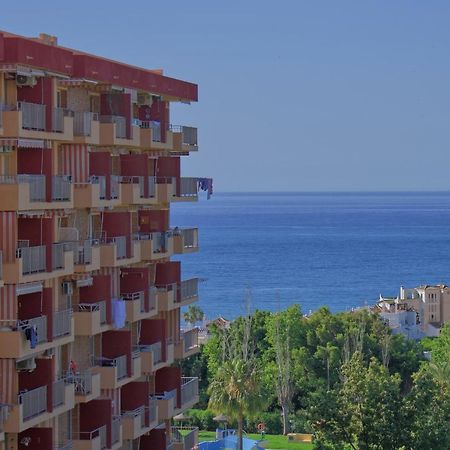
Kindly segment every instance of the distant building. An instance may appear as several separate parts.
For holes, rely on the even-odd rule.
[[[383,297],[381,294],[377,306],[381,317],[386,320],[394,333],[401,333],[411,339],[419,339],[425,336],[438,336],[440,329],[445,322],[450,321],[450,287],[442,284],[433,286],[429,285],[424,285],[413,288],[407,288],[401,287],[399,296],[395,297]]]

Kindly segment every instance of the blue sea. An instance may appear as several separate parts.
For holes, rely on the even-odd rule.
[[[220,315],[231,319],[245,312],[249,298],[252,309],[278,310],[297,302],[305,313],[326,305],[334,312],[375,303],[380,294],[396,295],[401,285],[411,287],[421,284],[450,283],[450,193],[307,193],[215,194],[209,201],[202,197],[198,203],[180,203],[172,206],[171,226],[199,226],[200,252],[181,256],[183,278],[198,277],[204,280],[201,284],[199,305],[210,319]]]

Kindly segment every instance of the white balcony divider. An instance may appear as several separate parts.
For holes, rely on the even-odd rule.
[[[22,274],[25,275],[29,274],[42,272],[46,271],[46,246],[35,246],[31,247],[22,247],[17,249],[16,254],[17,258],[22,259]]]
[[[112,434],[111,432],[112,440],[112,444],[116,444],[120,439],[120,432],[121,418],[119,417],[114,417],[112,421]]]
[[[47,411],[47,386],[42,386],[19,394],[19,403],[21,403],[23,408],[23,420],[26,421]]]
[[[53,270],[65,269],[64,268],[64,255],[65,249],[67,246],[67,244],[63,242],[59,242],[61,243],[56,243],[52,244],[52,266]]]
[[[199,329],[195,328],[191,330],[185,331],[183,335],[184,351],[188,351],[194,348],[198,347],[198,330]]]
[[[25,320],[19,320],[17,325],[20,330],[24,331],[29,328],[34,328],[36,332],[36,340],[37,344],[44,343],[42,342],[47,342],[47,316],[41,316],[39,317],[33,318]]]
[[[22,102],[18,102],[18,108],[22,113],[22,128],[27,129],[37,130],[41,131],[46,129],[46,105],[30,103],[21,101]]]
[[[53,383],[53,407],[57,407],[63,405],[65,402],[65,379],[61,379]]]
[[[53,337],[55,338],[71,334],[72,330],[72,309],[67,309],[54,313],[53,318]]]
[[[101,199],[105,199],[106,197],[106,177],[104,176],[91,176],[89,181],[93,184],[99,184],[99,198]]]
[[[181,295],[181,301],[184,301],[192,298],[198,296],[198,283],[199,279],[197,278],[187,280],[183,280],[180,285]]]
[[[115,362],[117,369],[117,380],[120,380],[126,377],[127,377],[127,355],[123,355],[116,358],[115,357]]]
[[[17,182],[20,184],[29,184],[30,202],[42,202],[46,200],[46,175],[17,174]]]
[[[198,377],[181,377],[181,404],[184,405],[189,402],[193,400],[198,394]]]
[[[99,118],[101,123],[113,123],[115,124],[116,132],[115,137],[118,138],[126,138],[126,118],[122,116],[110,115],[100,115]]]
[[[198,195],[198,183],[197,178],[189,177],[181,177],[180,180],[180,186],[179,195],[182,197],[193,197]]]
[[[152,351],[153,357],[153,363],[157,363],[155,364],[162,362],[162,344],[161,342],[157,342],[150,345],[149,346],[151,353]]]
[[[52,131],[55,132],[63,132],[64,130],[64,108],[56,107],[52,109]]]
[[[123,298],[123,300],[128,301],[134,301],[138,300],[140,304],[140,311],[143,312],[145,311],[145,293],[142,291],[137,291],[139,292],[127,293],[121,294]]]
[[[52,177],[52,201],[69,201],[71,192],[71,177],[66,175],[57,175]]]
[[[183,144],[192,145],[196,146],[197,144],[198,146],[197,135],[197,128],[193,127],[183,126],[182,127]]]
[[[127,257],[126,248],[126,244],[127,244],[125,236],[120,236],[112,238],[112,241],[115,243],[117,251],[116,256],[117,254],[117,259],[123,259]]]
[[[74,136],[91,136],[92,132],[92,120],[98,120],[98,114],[90,112],[74,112]]]

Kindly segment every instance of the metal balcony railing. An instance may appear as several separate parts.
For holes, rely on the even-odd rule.
[[[113,123],[115,124],[116,132],[115,137],[118,138],[126,138],[126,118],[122,116],[108,115],[100,115],[99,119],[101,123]]]
[[[0,251],[0,280],[3,279],[3,253],[4,252]]]
[[[64,443],[57,444],[57,445],[55,448],[55,450],[73,450],[74,448],[74,447],[73,443],[69,441],[70,442]]]
[[[198,195],[198,182],[197,178],[189,177],[182,177],[180,178],[179,187],[179,194],[177,194],[177,196],[184,197],[193,197]]]
[[[151,423],[157,420],[157,402],[155,398],[151,397],[149,397],[149,422]]]
[[[47,411],[47,386],[43,386],[27,391],[19,394],[19,403],[21,403],[23,408],[23,420],[26,421]]]
[[[92,391],[92,379],[93,375],[92,371],[89,369],[82,372],[78,372],[75,374],[67,374],[67,381],[75,385],[75,394],[78,395],[84,395],[82,396],[89,395]]]
[[[94,364],[104,367],[117,367],[117,380],[120,380],[128,376],[127,369],[127,355],[122,355],[115,358],[105,358],[107,357],[94,358]]]
[[[149,311],[155,310],[157,305],[157,303],[156,296],[157,290],[153,285],[149,290]]]
[[[67,335],[70,335],[72,331],[72,313],[73,315],[72,308],[56,312],[53,316],[53,337],[56,338]]]
[[[100,302],[90,303],[82,303],[78,304],[78,311],[81,312],[90,312],[99,310],[100,312],[100,322],[101,324],[105,324],[107,320],[106,313],[106,301],[98,301]]]
[[[22,113],[22,128],[42,131],[46,129],[46,105],[30,103],[21,101],[17,103],[18,108]]]
[[[154,198],[156,194],[156,177],[152,176],[148,177],[142,177],[139,177],[140,197],[143,198]],[[147,195],[145,192],[145,184],[146,182],[148,187],[147,190]]]
[[[84,265],[91,264],[92,260],[92,240],[88,239],[83,241],[74,243],[74,264],[79,265]]]
[[[25,275],[34,273],[45,272],[46,270],[46,246],[34,246],[32,247],[21,247],[16,250],[16,257],[22,259],[22,274]]]
[[[196,443],[196,439],[198,428],[196,427],[184,426],[182,427],[172,427],[172,435],[173,441],[179,443],[183,443],[184,449],[191,449],[195,447]]]
[[[107,429],[106,425],[103,426],[98,428],[98,435],[100,438],[100,449],[103,450],[107,448]]]
[[[99,198],[102,199],[106,199],[106,177],[104,176],[97,176],[93,175],[89,177],[90,182],[93,184],[99,184]]]
[[[117,251],[116,256],[117,254],[117,259],[123,259],[127,257],[127,254],[126,249],[127,243],[126,236],[120,236],[116,237],[112,237],[112,242],[115,243]]]
[[[162,362],[162,344],[161,342],[157,342],[148,346],[153,355],[153,363],[158,363]]]
[[[153,245],[152,249],[154,254],[165,253],[167,250],[167,245],[168,233],[166,232],[154,232],[150,235],[152,236]]]
[[[140,426],[141,428],[145,428],[146,424],[146,419],[145,421],[146,415],[146,409],[144,405],[141,406],[131,411],[122,411],[121,413],[122,417],[127,417],[134,418],[139,417],[140,421]]]
[[[161,142],[161,127],[160,122],[154,121],[141,121],[140,124],[141,128],[150,128],[152,131],[152,141],[155,142]]]
[[[0,433],[4,431],[4,424],[9,416],[9,412],[10,406],[7,404],[0,403]]]
[[[90,112],[74,112],[74,136],[91,136],[92,132],[92,121],[98,121],[98,114]]]
[[[63,405],[65,402],[65,379],[61,379],[53,383],[53,407],[57,407]]]
[[[186,248],[197,248],[198,246],[198,229],[196,228],[182,228],[184,229],[173,230],[174,235],[175,234],[177,233],[182,236],[183,240],[183,247]]]
[[[184,350],[186,352],[193,349],[194,348],[198,347],[198,329],[194,328],[195,329],[189,330],[184,332],[183,336],[183,340]]]
[[[184,405],[188,403],[194,399],[198,394],[198,377],[181,377],[181,404]]]
[[[112,421],[112,427],[111,440],[113,445],[120,441],[120,432],[121,418],[119,417],[114,417]]]
[[[111,175],[110,179],[111,191],[111,199],[117,199],[119,196],[119,185],[120,177],[117,175]]]
[[[91,431],[81,432],[72,432],[72,440],[85,440],[92,441],[97,438],[99,438],[100,444],[100,450],[105,450],[107,447],[107,425],[102,426],[97,428]],[[94,447],[97,448],[99,447]]]
[[[183,140],[183,144],[191,145],[196,146],[198,145],[197,134],[197,128],[194,127],[182,126]]]
[[[18,174],[17,177],[17,182],[20,184],[29,184],[30,202],[42,202],[46,200],[46,175]]]
[[[182,302],[190,299],[194,297],[198,296],[198,283],[199,279],[197,278],[192,278],[194,279],[184,280],[180,283],[181,299]]]
[[[25,320],[19,320],[17,324],[19,330],[26,332],[27,328],[34,331],[36,339],[36,344],[41,344],[39,343],[47,342],[48,338],[47,337],[47,318],[48,317],[44,316],[37,317]]]
[[[52,177],[52,201],[69,201],[71,194],[71,177],[67,175],[57,175]]]
[[[139,292],[125,293],[121,294],[124,301],[139,301],[140,305],[140,313],[145,312],[145,295],[144,291],[137,291]]]
[[[53,270],[57,270],[64,269],[64,256],[65,250],[67,247],[67,243],[61,242],[60,243],[56,243],[52,244],[52,268]]]

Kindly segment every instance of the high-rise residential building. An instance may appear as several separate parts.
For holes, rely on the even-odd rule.
[[[196,128],[170,124],[170,105],[175,102],[197,102],[197,85],[165,76],[160,70],[147,70],[57,45],[57,38],[45,34],[31,39],[0,31],[0,248],[1,252],[0,311],[0,450],[99,450],[108,449],[141,450],[190,449],[196,445],[197,430],[179,430],[173,426],[172,418],[198,402],[198,378],[184,378],[176,361],[198,352],[197,330],[180,330],[180,308],[198,300],[198,279],[182,279],[180,262],[170,260],[172,255],[198,251],[198,229],[172,228],[169,203],[197,201],[199,187],[209,188],[211,180],[181,177],[180,158],[198,150]]]

